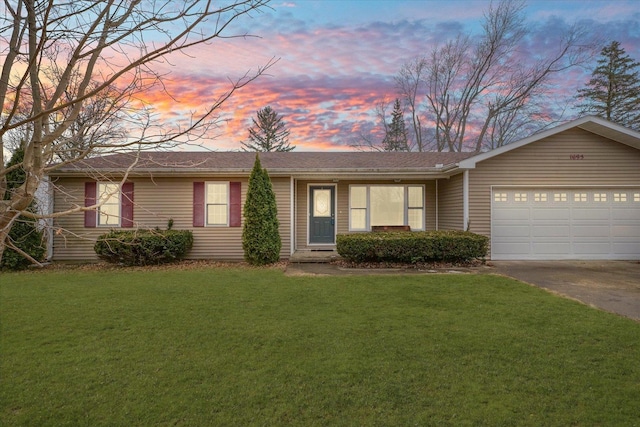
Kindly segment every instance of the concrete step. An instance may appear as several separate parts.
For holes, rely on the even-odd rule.
[[[328,263],[335,259],[339,258],[337,251],[333,250],[299,250],[292,255],[289,260],[292,263]]]

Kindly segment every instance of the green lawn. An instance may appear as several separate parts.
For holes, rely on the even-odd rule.
[[[137,425],[207,426],[212,425],[349,425],[431,425],[640,426],[640,323],[596,310],[505,278],[488,275],[431,275],[315,277],[286,277],[278,269],[202,268],[179,271],[170,269],[93,271],[77,270],[0,274],[0,425],[64,426]]]

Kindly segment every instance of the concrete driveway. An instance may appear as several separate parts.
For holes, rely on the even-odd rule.
[[[492,261],[491,263],[495,268],[495,272],[532,284],[580,301],[586,304],[640,321],[640,261]]]

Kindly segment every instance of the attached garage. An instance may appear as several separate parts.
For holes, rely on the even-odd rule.
[[[490,237],[490,258],[496,260],[555,260],[559,259],[586,260],[640,260],[640,133],[596,117],[584,117],[513,143],[459,162],[462,179],[451,179],[449,186],[460,181],[463,195],[463,223],[465,229]],[[457,213],[453,210],[441,211],[441,219]]]
[[[523,259],[545,260],[552,259],[591,259],[624,260],[640,258],[640,188],[511,188],[497,187],[492,190],[491,239],[491,258],[496,260]]]

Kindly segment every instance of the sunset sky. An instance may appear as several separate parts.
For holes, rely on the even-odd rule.
[[[358,141],[361,134],[369,134],[376,126],[373,108],[382,97],[396,98],[393,78],[402,64],[420,55],[425,55],[436,45],[452,38],[458,33],[477,34],[489,1],[361,0],[273,0],[270,10],[237,21],[231,31],[235,33],[247,32],[258,37],[219,40],[190,52],[193,57],[174,62],[167,88],[174,95],[175,101],[159,95],[151,101],[158,111],[184,118],[200,105],[211,102],[228,82],[267,63],[272,58],[280,58],[269,72],[235,94],[219,112],[224,122],[212,139],[199,142],[214,150],[237,150],[247,137],[251,119],[258,110],[268,105],[282,115],[291,133],[289,142],[299,151],[334,150],[351,150],[350,144]],[[529,52],[542,53],[554,46],[553,37],[573,23],[586,22],[591,30],[607,43],[616,39],[631,57],[640,61],[640,3],[634,0],[588,1],[530,1],[525,10],[526,23],[532,32],[526,44]],[[587,81],[591,72],[591,67],[572,71],[555,77],[557,101],[574,94]]]

